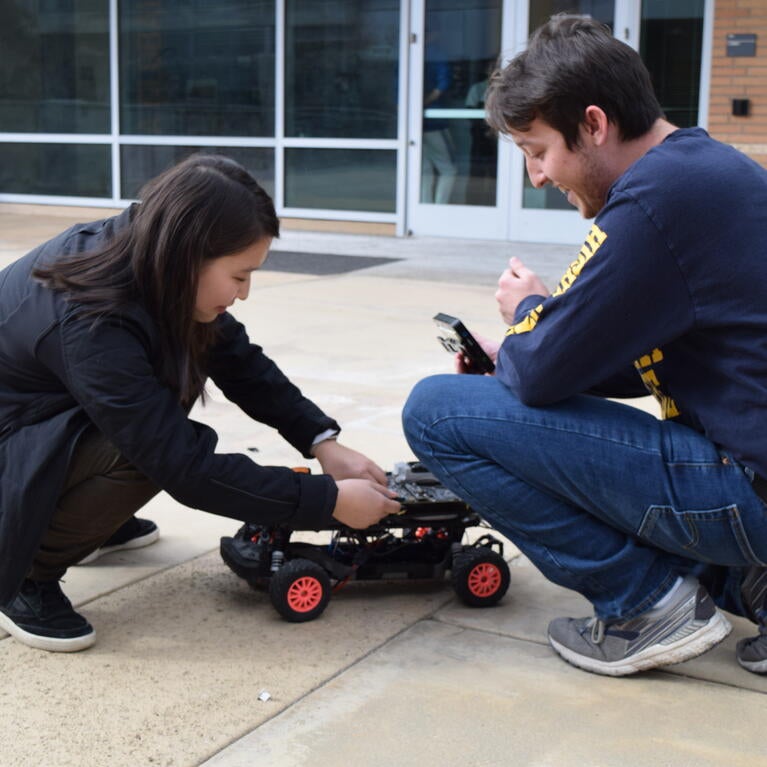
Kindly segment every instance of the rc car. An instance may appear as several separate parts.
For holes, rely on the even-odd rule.
[[[289,622],[302,622],[316,619],[326,608],[332,593],[353,580],[407,579],[442,579],[449,570],[454,591],[469,606],[488,606],[496,604],[508,590],[511,573],[503,555],[503,543],[490,533],[483,534],[472,543],[463,542],[467,528],[486,527],[476,512],[437,480],[423,465],[417,462],[400,462],[387,475],[388,487],[396,493],[401,505],[400,514],[387,516],[377,524],[364,530],[356,530],[340,524],[328,528],[330,542],[318,544],[294,539],[295,528],[285,526],[261,526],[246,522],[233,537],[221,537],[220,553],[227,566],[256,590],[267,589],[273,606]]]

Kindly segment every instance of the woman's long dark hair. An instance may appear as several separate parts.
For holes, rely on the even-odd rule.
[[[149,182],[140,192],[141,203],[134,210],[130,224],[100,250],[67,256],[35,271],[35,276],[52,289],[66,292],[69,299],[82,305],[86,314],[98,318],[135,300],[143,305],[155,322],[160,332],[161,345],[158,374],[161,380],[177,392],[182,403],[188,407],[202,394],[205,380],[204,355],[215,337],[215,324],[195,322],[194,316],[199,275],[204,261],[233,254],[263,239],[279,236],[279,224],[272,200],[245,169],[229,158],[216,155],[193,155]]]

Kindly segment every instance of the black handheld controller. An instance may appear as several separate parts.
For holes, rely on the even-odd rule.
[[[492,373],[495,369],[495,365],[476,340],[460,320],[453,316],[438,312],[433,319],[439,329],[438,340],[446,350],[452,353],[460,353],[464,358],[469,372],[479,374]]]

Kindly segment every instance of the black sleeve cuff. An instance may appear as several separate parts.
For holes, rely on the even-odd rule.
[[[331,476],[325,475],[298,474],[300,490],[300,499],[294,515],[290,521],[290,525],[297,530],[317,530],[328,529],[334,521],[332,514],[335,508],[337,497],[337,485]]]

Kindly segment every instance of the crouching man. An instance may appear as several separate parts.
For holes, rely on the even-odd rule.
[[[557,16],[532,35],[528,48],[493,76],[487,96],[488,122],[522,150],[533,186],[555,185],[584,218],[596,217],[583,246],[557,288],[550,294],[537,276],[514,257],[500,279],[496,299],[509,328],[501,343],[481,341],[497,365],[496,376],[438,375],[417,384],[402,415],[411,448],[434,473],[518,546],[549,580],[583,594],[593,605],[593,617],[555,619],[548,628],[549,643],[566,661],[598,674],[623,675],[691,659],[713,647],[729,633],[730,625],[719,607],[757,621],[761,634],[738,643],[737,660],[751,672],[767,671],[767,297],[767,171],[733,148],[713,140],[701,128],[679,129],[664,119],[640,56],[595,21]],[[663,419],[608,399],[644,395],[649,389],[660,402]]]

